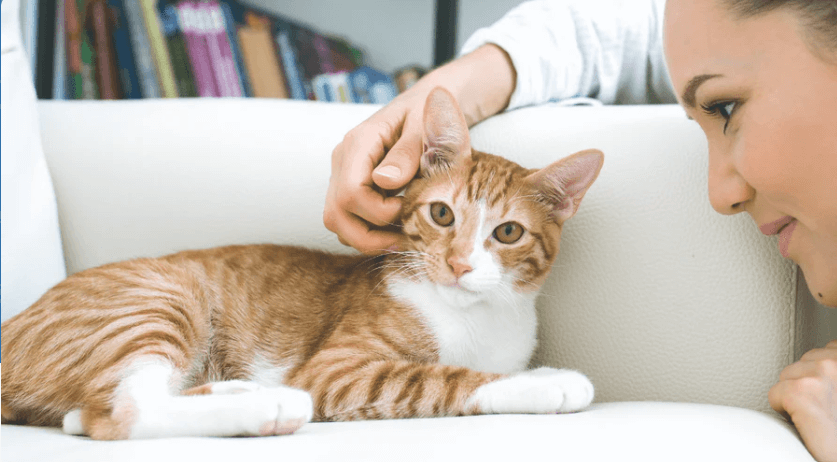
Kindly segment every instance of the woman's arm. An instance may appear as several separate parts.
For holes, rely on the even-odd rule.
[[[431,72],[410,89],[348,133],[332,153],[332,171],[323,217],[326,227],[337,234],[341,242],[367,253],[383,252],[397,244],[399,235],[391,225],[400,213],[401,199],[380,190],[397,191],[416,175],[422,148],[422,111],[427,94],[436,86],[445,87],[455,96],[470,126],[503,110],[577,96],[595,97],[606,103],[675,102],[675,97],[664,66],[660,35],[664,0],[564,0],[528,2],[520,5],[491,27],[478,31],[466,44],[461,57]]]
[[[589,0],[585,1],[537,0],[523,3],[510,11],[495,24],[477,31],[463,44],[462,53],[467,53],[487,43],[496,44],[508,53],[518,74],[515,90],[510,98],[509,109],[583,96],[597,99],[606,104],[676,103],[676,98],[666,69],[662,44],[662,22],[665,0],[633,0],[621,1]]]

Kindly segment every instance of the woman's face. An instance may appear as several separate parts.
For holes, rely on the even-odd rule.
[[[665,27],[665,45],[670,74],[680,101],[690,117],[697,121],[707,136],[709,148],[709,196],[713,208],[722,214],[749,213],[765,234],[778,234],[777,244],[780,252],[800,265],[812,294],[823,304],[837,307],[837,56],[818,49],[819,57],[802,37],[805,32],[795,11],[784,8],[746,19],[736,19],[716,0],[668,0]]]

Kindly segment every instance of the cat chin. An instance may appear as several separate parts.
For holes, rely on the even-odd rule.
[[[479,302],[488,298],[488,292],[479,292],[470,290],[458,285],[450,285],[435,283],[436,290],[443,298],[456,305],[465,306]]]

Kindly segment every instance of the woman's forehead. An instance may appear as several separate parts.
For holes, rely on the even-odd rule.
[[[682,101],[690,85],[702,77],[719,75],[729,78],[757,79],[759,72],[769,67],[775,67],[777,60],[785,60],[792,66],[792,53],[787,52],[796,46],[796,42],[801,42],[792,13],[782,8],[768,14],[745,19],[738,19],[718,0],[667,0],[664,29],[665,53],[673,85]]]

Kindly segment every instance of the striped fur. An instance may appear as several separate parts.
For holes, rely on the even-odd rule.
[[[583,181],[570,205],[576,206],[602,166],[600,152],[580,153],[540,171],[528,170],[503,158],[470,150],[464,119],[448,93],[438,89],[428,100],[423,175],[406,190],[401,224],[404,236],[402,251],[378,257],[337,255],[303,248],[271,245],[244,245],[183,252],[159,258],[131,260],[82,271],[59,283],[28,309],[2,324],[2,423],[57,426],[101,440],[178,435],[289,434],[309,420],[325,421],[465,415],[506,410],[528,412],[560,412],[584,408],[592,399],[592,388],[586,379],[551,370],[520,374],[534,346],[534,330],[511,334],[507,341],[521,344],[515,358],[498,371],[448,359],[451,340],[444,340],[438,324],[420,304],[394,288],[405,285],[427,286],[467,301],[446,310],[477,309],[488,300],[507,315],[517,309],[533,311],[533,301],[557,254],[561,228],[568,198],[554,190]],[[490,231],[505,221],[516,221],[526,230],[519,241],[509,245],[498,242]],[[430,203],[444,200],[457,216],[454,226],[439,227],[429,214]],[[467,279],[482,271],[478,265],[495,265],[482,280]],[[523,398],[540,402],[534,407],[508,393],[518,387]],[[464,274],[454,275],[453,260],[467,267]],[[487,351],[478,348],[470,353],[473,358]],[[544,387],[543,399],[531,391]]]

